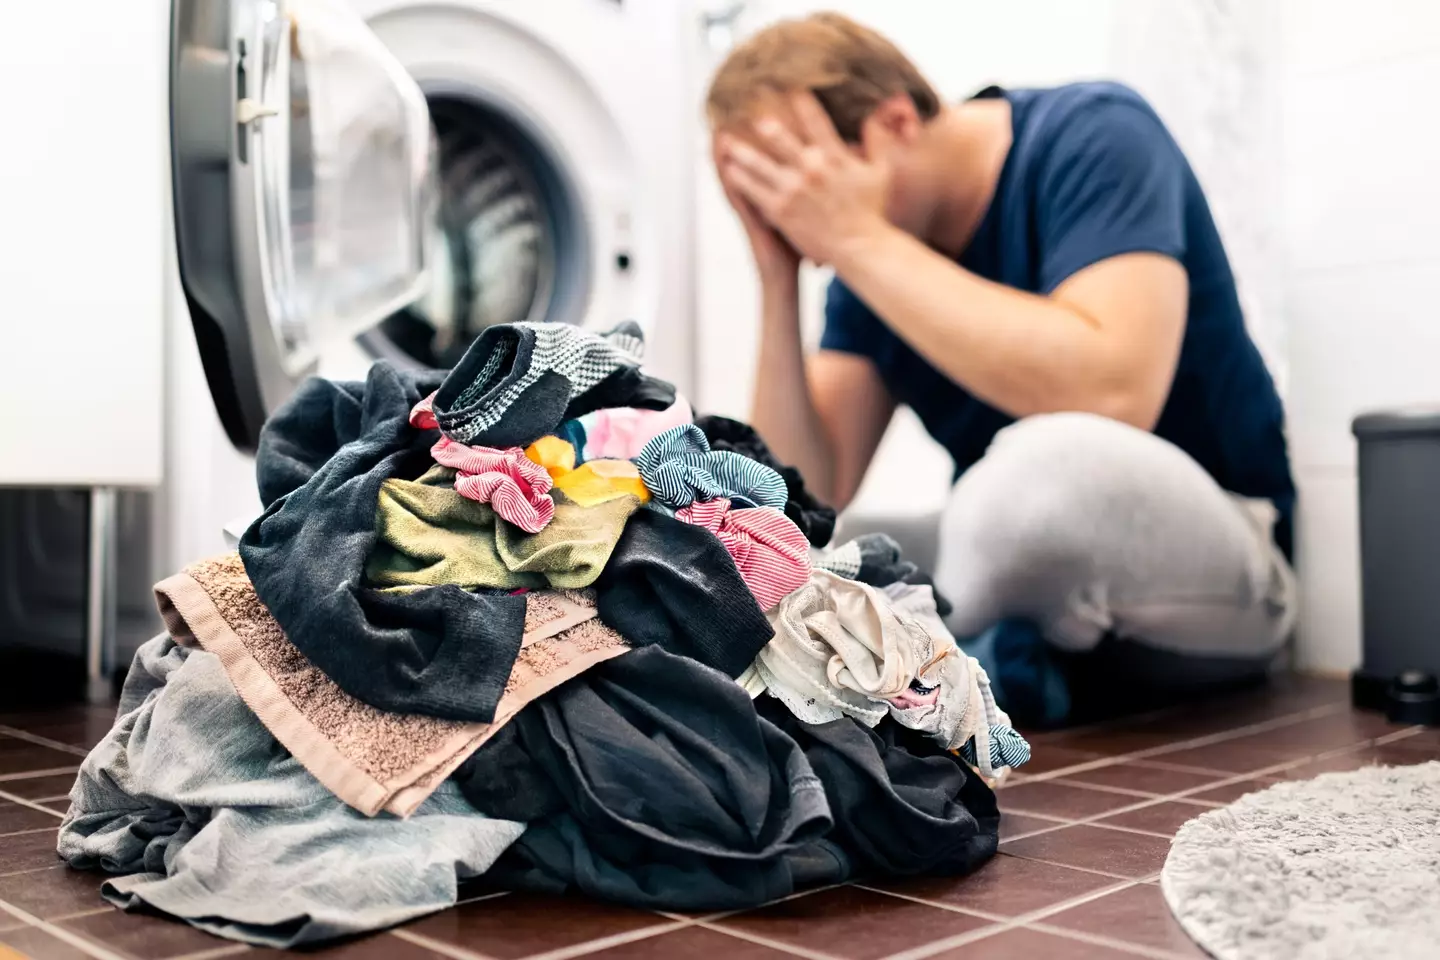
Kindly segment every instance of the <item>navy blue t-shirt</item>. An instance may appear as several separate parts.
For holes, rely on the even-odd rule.
[[[958,263],[979,276],[1026,291],[1048,294],[1074,273],[1101,260],[1129,252],[1157,252],[1177,259],[1189,275],[1189,305],[1181,353],[1173,385],[1154,433],[1184,449],[1229,492],[1274,501],[1281,516],[1275,540],[1290,554],[1294,490],[1289,468],[1282,407],[1269,372],[1246,330],[1231,269],[1200,185],[1183,154],[1151,107],[1134,91],[1115,83],[1080,83],[1050,89],[985,91],[978,96],[1004,96],[1013,111],[1013,140],[990,207]],[[994,435],[1014,419],[974,397],[937,370],[899,338],[838,278],[829,289],[821,348],[870,357],[895,400],[912,408],[932,435],[954,457],[957,477],[982,456]]]

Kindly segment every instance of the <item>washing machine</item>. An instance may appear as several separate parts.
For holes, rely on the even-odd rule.
[[[287,0],[176,0],[171,91],[176,225],[180,275],[208,387],[231,444],[252,450],[264,419],[304,375],[356,377],[375,359],[434,367],[451,366],[485,326],[521,319],[604,325],[633,318],[648,331],[650,365],[685,389],[691,376],[693,166],[699,115],[697,85],[688,68],[697,39],[690,5],[669,0]]]
[[[309,374],[355,380],[378,358],[401,364],[449,367],[486,325],[517,320],[550,320],[603,327],[632,318],[647,332],[647,365],[688,393],[694,380],[694,176],[700,140],[703,26],[690,0],[174,0],[171,96],[176,240],[183,309],[172,326],[167,441],[166,475],[162,565],[177,566],[221,547],[219,530],[257,511],[250,462],[236,452],[253,450],[263,419]],[[407,125],[411,115],[424,116],[425,137]],[[424,169],[406,168],[408,150]]]

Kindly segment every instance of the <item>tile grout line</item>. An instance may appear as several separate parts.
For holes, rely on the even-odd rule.
[[[1189,960],[1184,955],[1156,948],[1104,936],[1041,923],[1027,925],[1027,929],[1056,936],[1129,952],[1162,960]]]
[[[45,867],[32,867],[25,869],[0,873],[0,879],[7,879],[31,873],[37,873],[53,869],[61,869],[64,865],[57,856],[57,861],[53,866]]]
[[[1001,850],[1000,852],[1016,858],[1077,871],[1101,877],[1115,881],[1133,883],[1139,882],[1137,878],[1079,866],[1022,854]]]
[[[1143,759],[1134,761],[1129,761],[1148,769],[1157,769],[1183,773],[1188,773],[1218,777],[1230,776],[1232,772],[1218,769],[1199,766],[1182,764],[1175,764],[1149,759]]]
[[[1376,744],[1377,740],[1366,740],[1346,747],[1332,749],[1266,766],[1250,772],[1226,775],[1223,779],[1170,794],[1150,796],[1145,802],[1133,804],[1083,818],[1064,820],[1051,814],[1019,810],[1014,812],[1060,821],[1056,825],[1042,828],[1005,839],[1004,844],[1056,831],[1072,826],[1082,825],[1097,826],[1107,829],[1127,830],[1127,828],[1097,822],[1104,819],[1169,801],[1188,800],[1191,794],[1202,793],[1316,762],[1363,750]],[[1230,804],[1210,804],[1205,801],[1191,801],[1205,803],[1215,809],[1220,809]],[[1026,858],[1048,863],[1056,863],[1036,858]],[[1142,832],[1129,827],[1128,832]],[[1090,786],[1077,783],[1074,786]]]
[[[0,774],[0,782],[6,782],[37,778],[43,776],[47,776],[67,774],[77,774],[79,770],[78,765],[73,767],[46,768],[34,771],[29,771],[5,774]]]
[[[991,924],[1007,924],[1015,922],[1015,918],[1001,915],[990,911],[961,906],[928,899],[919,896],[892,891],[857,883],[851,886],[876,894],[943,910],[947,912],[984,920]]]
[[[1219,733],[1206,735],[1102,758],[1028,776],[1025,783],[1048,781],[1133,760],[1145,760],[1171,752],[1208,746],[1256,733],[1261,733],[1348,711],[1348,704],[1313,708],[1302,712],[1243,726]]]
[[[1078,781],[1064,780],[1060,781],[1032,781],[1037,783],[1053,784],[1096,792],[1115,794],[1132,797],[1157,799],[1168,795],[1128,788],[1123,788]],[[1033,816],[1045,816],[1047,815],[1013,805],[1011,809],[1018,813],[1027,813]],[[1231,775],[1221,772],[1216,772],[1215,777]],[[1000,796],[1006,795],[1002,791]]]
[[[1421,726],[1414,726],[1404,730],[1396,731],[1374,739],[1375,746],[1386,746],[1419,736],[1425,728]]]
[[[1112,830],[1160,839],[1172,842],[1175,836],[1171,835],[1167,835],[1156,831],[1105,823],[1088,824],[1086,825],[1098,826]],[[1169,801],[1159,801],[1162,802],[1171,802]]]
[[[684,920],[654,925],[591,940],[569,946],[539,953],[526,955],[524,960],[569,960],[633,942],[641,941],[697,925],[699,920]]]
[[[887,955],[883,960],[924,960],[937,954],[981,940],[1000,935],[1019,928],[1018,924],[1009,922],[1001,924],[985,927],[959,934],[906,950]]]
[[[89,750],[81,748],[6,725],[0,724],[0,734],[63,752],[83,758],[89,755]]]
[[[1028,832],[1023,832],[1007,838],[1000,844],[1027,839],[1031,837],[1050,832],[1061,827],[1077,825],[1077,822],[1063,821],[1056,826],[1038,828]],[[1002,849],[997,852],[1004,852]]]
[[[954,905],[909,894],[905,894],[860,884],[851,885],[871,892],[949,911],[988,920],[992,923],[1004,925],[1017,925],[1035,920],[1082,905],[1139,884],[1138,880],[1124,880],[1115,882],[1107,886],[1011,917],[1005,916],[982,910]]]
[[[1149,797],[1142,802],[1120,807],[1087,817],[1061,822],[1055,826],[1042,828],[1022,835],[1007,839],[1004,843],[1009,843],[1075,826],[1097,826],[1106,829],[1126,829],[1098,823],[1099,820],[1131,812],[1175,799],[1171,796]],[[1034,859],[1040,862],[1055,863],[1038,858],[1022,856],[1023,859]],[[1003,850],[1003,843],[1001,851],[1013,856],[1021,856]],[[1114,875],[1092,871],[1108,876]],[[1070,869],[1084,869],[1076,866]],[[1056,864],[1062,866],[1070,866],[1066,864]],[[1130,830],[1129,832],[1141,832]]]
[[[1039,908],[1016,917],[1015,922],[1019,925],[1029,924],[1058,914],[1140,885],[1140,881],[1128,881],[1114,884],[1048,907]]]
[[[84,918],[104,913],[114,913],[117,909],[115,906],[107,906],[92,908],[73,912],[49,918],[49,921],[57,923]]]
[[[696,927],[720,933],[796,956],[807,958],[807,960],[841,960],[836,956],[787,943],[747,931],[725,927],[707,920],[696,921]]]
[[[96,960],[127,960],[127,958],[64,928],[42,920],[4,900],[0,900],[0,910],[64,942]]]
[[[809,888],[769,901],[757,907],[711,912],[692,918],[680,914],[655,911],[660,915],[679,920],[692,920],[698,923],[715,923],[731,917],[791,901],[812,895],[826,892],[850,885],[846,883],[836,883]]]
[[[415,945],[458,960],[495,960],[489,955],[476,953],[454,944],[433,938],[429,936],[402,929],[393,929],[388,931],[388,935]]]
[[[169,958],[169,960],[215,960],[219,958],[231,956],[252,950],[249,945],[241,943],[232,943],[227,945],[181,955],[177,957]]]
[[[13,831],[0,833],[0,842],[8,838],[38,833],[55,833],[55,827],[40,827],[30,829]]]
[[[0,800],[6,800],[31,809],[44,812],[59,819],[63,820],[65,815],[52,809],[0,789]]]

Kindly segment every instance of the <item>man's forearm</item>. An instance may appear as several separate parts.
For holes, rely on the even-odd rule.
[[[786,279],[762,283],[762,311],[761,338],[753,398],[751,422],[779,459],[798,468],[815,494],[823,500],[832,500],[834,495],[834,456],[823,424],[816,410],[806,375],[804,354],[799,327],[798,279]]]
[[[901,337],[934,367],[984,401],[1016,417],[1055,411],[1093,411],[1148,428],[1159,408],[1133,382],[1126,343],[1084,313],[1054,299],[1013,289],[978,277],[898,229],[882,229],[856,240],[833,263],[839,277]]]

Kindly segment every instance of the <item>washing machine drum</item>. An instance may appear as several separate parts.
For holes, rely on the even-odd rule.
[[[316,367],[322,352],[358,337],[373,355],[410,365],[449,366],[489,324],[556,317],[555,303],[577,301],[558,263],[581,232],[566,222],[566,202],[553,169],[519,124],[463,90],[422,90],[345,0],[173,0],[170,91],[175,219],[180,275],[211,394],[229,437],[241,449],[254,450],[263,421]]]
[[[475,337],[488,326],[528,320],[564,319],[560,291],[576,284],[576,266],[583,264],[584,254],[573,247],[583,231],[573,223],[577,206],[558,166],[521,123],[474,92],[437,86],[426,89],[431,120],[436,134],[438,211],[431,229],[432,270],[430,288],[420,300],[383,320],[376,329],[361,335],[361,343],[374,355],[396,363],[452,367]]]

